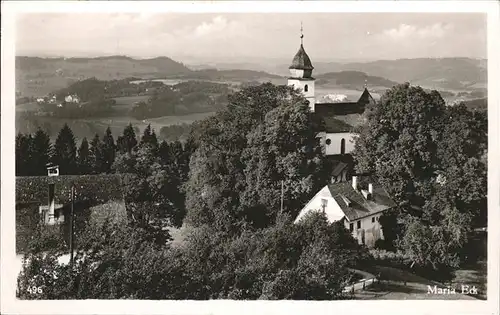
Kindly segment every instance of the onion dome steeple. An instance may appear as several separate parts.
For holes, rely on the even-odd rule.
[[[295,55],[289,68],[289,69],[293,77],[300,78],[311,78],[313,67],[312,63],[303,46],[303,38],[304,36],[302,32],[302,24],[301,27],[301,43],[300,47],[298,51]]]

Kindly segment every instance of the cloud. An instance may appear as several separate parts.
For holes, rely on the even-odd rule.
[[[204,36],[209,35],[215,32],[219,32],[223,31],[227,28],[228,24],[228,22],[225,17],[220,16],[216,16],[209,22],[204,22],[198,26],[196,27],[194,32],[196,36]]]
[[[436,23],[430,26],[420,27],[420,28],[414,25],[400,24],[399,27],[395,28],[388,29],[383,31],[382,34],[385,37],[393,40],[412,39],[418,39],[441,38],[447,35],[451,31],[453,30],[454,26],[451,24]]]

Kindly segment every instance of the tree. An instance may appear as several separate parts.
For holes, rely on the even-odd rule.
[[[131,153],[120,154],[116,159],[113,169],[118,173],[126,173],[131,174],[127,181],[126,198],[132,221],[142,228],[149,228],[161,234],[165,227],[172,225],[177,226],[181,226],[184,216],[184,208],[179,208],[179,203],[176,198],[179,198],[178,185],[173,169],[162,164],[155,149],[147,144],[143,144],[136,150]]]
[[[313,141],[315,128],[304,99],[295,91],[289,87],[264,84],[244,89],[229,97],[230,102],[227,108],[193,126],[192,135],[196,149],[191,156],[189,170],[190,174],[186,187],[186,196],[187,219],[194,225],[210,224],[222,230],[236,232],[241,224],[248,223],[261,227],[269,225],[279,209],[279,190],[281,179],[288,180],[287,198],[291,198],[295,183],[304,186],[297,189],[305,196],[311,191],[315,168],[314,155],[317,153],[312,146],[304,145],[309,140]],[[299,179],[306,170],[313,172],[304,179]]]
[[[117,142],[117,147],[119,152],[122,153],[128,152],[130,153],[137,144],[136,134],[132,125],[133,124],[130,124],[124,128],[123,135],[118,137]]]
[[[95,135],[90,144],[90,151],[92,174],[99,174],[101,173],[103,169],[102,162],[103,161],[102,154],[102,143],[100,139],[98,134],[95,134]]]
[[[15,143],[16,147],[15,149],[16,165],[15,164],[16,170],[16,176],[26,176],[30,175],[33,171],[31,164],[33,160],[31,153],[32,143],[32,139],[31,135],[26,135],[19,133],[16,137]]]
[[[395,87],[387,92],[378,104],[367,111],[367,122],[360,130],[354,153],[358,170],[362,172],[371,171],[376,173],[385,187],[400,203],[401,212],[397,215],[404,225],[401,231],[397,225],[398,219],[394,217],[381,220],[384,231],[388,231],[391,239],[399,238],[395,245],[410,255],[419,267],[439,270],[459,266],[459,253],[468,241],[468,235],[474,223],[485,222],[486,204],[486,172],[487,120],[484,113],[470,111],[463,105],[446,108],[442,99],[436,91],[428,93],[419,88],[403,84]]]
[[[414,202],[422,202],[422,199],[416,200],[416,190],[420,182],[432,177],[438,167],[437,146],[444,124],[445,104],[439,93],[435,91],[428,93],[419,87],[413,87],[406,83],[392,88],[385,93],[378,104],[369,109],[366,114],[367,122],[360,128],[353,154],[357,163],[357,170],[361,172],[375,172],[390,194],[399,202],[410,200]]]
[[[265,117],[264,121],[248,135],[247,147],[243,150],[242,159],[245,166],[246,187],[242,195],[242,203],[244,204],[247,218],[252,221],[251,217],[258,221],[262,219],[257,212],[265,209],[272,212],[262,214],[272,220],[263,220],[272,223],[280,210],[281,181],[283,181],[284,189],[284,211],[295,217],[302,207],[326,182],[327,178],[323,176],[321,148],[317,145],[315,139],[320,127],[312,120],[307,103],[302,103],[280,106],[270,111]]]
[[[89,146],[89,144],[86,138],[84,137],[78,150],[77,166],[80,174],[84,175],[93,173],[92,172],[92,163],[91,154]]]
[[[111,169],[115,159],[116,151],[116,147],[111,131],[110,127],[108,127],[103,138],[101,148],[101,162],[102,172],[109,173],[111,172]]]
[[[76,162],[76,149],[75,138],[72,131],[66,123],[59,133],[55,143],[54,150],[54,154],[52,158],[53,162],[57,165],[59,165],[59,169],[60,173],[65,175],[77,173]]]
[[[140,145],[144,145],[145,144],[149,145],[154,148],[156,148],[158,147],[158,143],[156,135],[150,124],[145,128],[145,129],[141,138]]]
[[[35,133],[32,143],[32,157],[33,159],[31,164],[33,168],[32,175],[46,175],[47,172],[46,167],[47,164],[50,160],[52,153],[52,146],[50,142],[50,138],[48,134],[44,131],[42,129],[38,129]]]

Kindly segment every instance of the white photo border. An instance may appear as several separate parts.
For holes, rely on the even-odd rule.
[[[206,1],[202,2],[188,1],[149,2],[131,1],[7,1],[2,3],[2,38],[1,43],[2,63],[1,98],[1,211],[1,313],[8,314],[236,314],[296,314],[343,313],[412,314],[499,314],[499,269],[500,185],[499,151],[500,67],[500,7],[498,1],[268,1]],[[11,271],[15,258],[15,161],[14,157],[15,147],[15,79],[14,75],[15,37],[15,14],[34,12],[76,12],[148,12],[152,13],[167,12],[215,13],[236,12],[288,12],[292,13],[333,12],[414,12],[419,13],[442,12],[479,12],[487,14],[488,26],[487,46],[488,50],[488,200],[488,301],[432,301],[368,300],[319,302],[313,301],[167,301],[121,300],[69,300],[47,301],[23,301],[15,299],[16,274]]]

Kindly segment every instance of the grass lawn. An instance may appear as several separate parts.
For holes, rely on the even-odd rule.
[[[443,295],[437,294],[428,294],[428,285],[432,286],[436,285],[441,288],[446,288],[443,285],[416,275],[404,270],[389,267],[375,266],[373,272],[380,274],[383,281],[375,284],[364,291],[356,292],[354,297],[357,299],[370,299],[393,300],[476,300],[476,298],[471,296],[460,294],[457,290],[457,294],[447,294]]]
[[[477,263],[470,266],[465,267],[454,272],[454,277],[451,282],[453,286],[458,288],[464,285],[475,286],[478,290],[478,298],[482,299],[486,299],[487,285],[487,261],[481,261]]]

